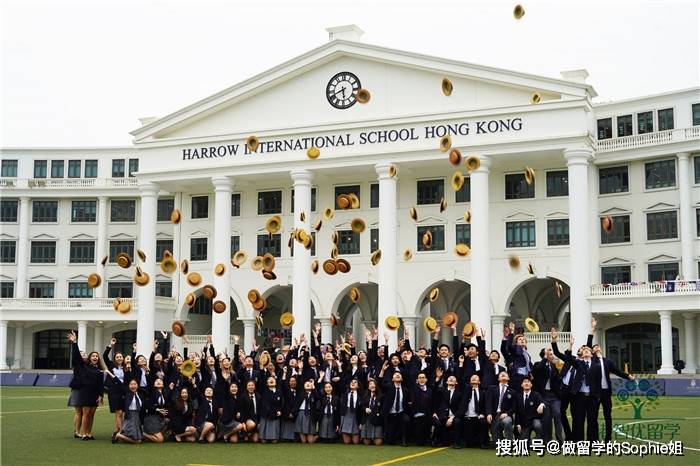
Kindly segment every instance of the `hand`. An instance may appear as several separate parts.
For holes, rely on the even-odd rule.
[[[116,345],[117,341],[117,339],[113,337],[110,342],[110,346],[113,347]]]
[[[206,339],[206,343],[207,345],[211,345],[212,341],[212,335],[207,335]]]
[[[255,340],[253,340],[253,344],[252,347],[254,352],[257,352],[258,348],[259,348],[259,346]]]
[[[436,380],[439,380],[442,376],[444,372],[441,366],[437,366],[435,370],[436,378]]]
[[[510,333],[515,333],[515,325],[513,321],[509,322],[508,327]]]
[[[552,327],[550,331],[551,340],[552,342],[556,342],[557,341],[558,333],[556,328],[554,327]]]
[[[234,340],[234,344],[239,344],[240,338],[240,336],[239,335],[235,335],[233,336]]]
[[[369,408],[365,408],[366,415],[367,414],[371,414],[371,409]]]
[[[597,324],[597,320],[594,318],[592,318],[591,321],[591,331],[594,332],[596,328]]]
[[[441,330],[441,326],[442,325],[438,324],[435,329],[434,332],[434,338],[437,339],[438,339],[438,336]]]
[[[299,337],[300,342],[303,343],[307,341],[305,333],[301,333]]]
[[[509,336],[510,332],[507,326],[504,326],[503,331],[503,339],[505,340]]]
[[[353,334],[350,331],[347,335],[347,341],[350,345],[354,347],[355,346],[355,342]]]
[[[571,333],[569,339],[569,345],[573,346],[573,345],[575,341],[575,337],[574,339],[573,333]]]
[[[453,418],[452,416],[448,418],[446,422],[446,427],[450,427],[452,426],[454,417]]]
[[[521,425],[517,425],[516,427],[519,434],[520,433],[522,432],[522,428]]]
[[[479,419],[483,419],[484,417],[484,415],[483,414],[479,414],[477,418]]]
[[[459,361],[459,366],[462,367],[465,361],[465,357],[464,355],[460,355],[458,359]]]
[[[385,370],[389,367],[389,362],[388,360],[384,362],[382,367],[384,371]]]
[[[404,328],[403,339],[404,340],[408,340],[409,338],[409,334],[408,329]]]
[[[487,423],[490,424],[492,423],[492,420],[493,418],[491,414],[489,414],[488,416],[487,414],[486,420],[487,418]]]
[[[544,409],[544,405],[542,402],[537,408],[537,413],[539,414],[543,414]]]
[[[154,340],[153,343],[153,350],[155,351],[158,347],[159,346],[159,342],[156,340]]]
[[[366,342],[371,342],[371,337],[372,335],[370,331],[369,330],[365,330],[365,336]]]
[[[175,383],[171,382],[168,387],[170,387],[168,388],[172,391],[173,390],[175,385],[173,384]]]
[[[316,322],[318,323],[315,323],[314,329],[316,333],[316,334],[320,333],[322,327],[320,322]]]
[[[384,336],[385,345],[388,345],[389,341],[389,337],[390,339],[388,332],[386,332],[385,331]]]
[[[507,414],[505,413],[501,413],[500,418],[502,420],[506,418],[507,416]]]
[[[137,344],[135,343],[134,342],[132,346],[133,352],[136,352],[137,348]]]
[[[182,339],[185,344],[189,344],[189,337],[187,335],[184,335],[183,334]]]
[[[632,381],[636,380],[636,376],[632,374],[629,374],[629,380],[633,380]]]

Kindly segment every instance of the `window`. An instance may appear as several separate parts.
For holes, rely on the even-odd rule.
[[[514,222],[506,222],[506,248],[529,247],[536,247],[536,238],[535,221],[518,221]]]
[[[208,196],[193,196],[191,200],[191,219],[204,219],[208,218]]]
[[[130,159],[129,162],[129,177],[134,177],[136,172],[138,172],[139,166],[139,160],[137,159]]]
[[[0,298],[13,298],[14,296],[14,282],[4,281],[0,283]]]
[[[700,208],[699,208],[697,209],[696,210],[696,236],[700,237]]]
[[[275,257],[281,257],[281,234],[275,234],[271,235],[265,234],[261,234],[257,236],[257,255],[261,256],[269,252]]]
[[[97,202],[89,200],[83,200],[79,201],[72,201],[71,218],[71,222],[96,222],[96,218]]]
[[[568,196],[568,170],[562,170],[560,171],[551,171],[546,173],[547,197]]]
[[[612,138],[612,118],[607,118],[605,119],[601,119],[597,121],[598,136],[598,140],[600,140]]]
[[[125,175],[125,160],[123,159],[113,159],[112,162],[112,178],[117,178],[126,176]]]
[[[669,160],[665,160],[645,163],[645,169],[646,189],[654,189],[658,188],[671,187],[675,186],[675,162],[674,158]]]
[[[34,173],[33,177],[36,178],[46,178],[47,176],[47,161],[45,160],[35,160],[34,163]]]
[[[84,177],[87,178],[97,178],[98,170],[98,160],[90,159],[92,160],[86,160],[85,162],[84,173]]]
[[[135,216],[136,200],[111,200],[111,211],[110,222],[135,222]]]
[[[189,310],[189,314],[204,315],[212,315],[212,306],[213,300],[201,299],[201,298],[196,300],[195,305]]]
[[[235,255],[234,254],[240,250],[240,236],[236,235],[237,236],[231,236],[231,256]]]
[[[32,206],[33,210],[32,215],[32,221],[37,223],[41,222],[56,223],[57,219],[58,201],[46,201],[32,200]]]
[[[156,281],[155,288],[155,296],[162,297],[172,297],[172,281]]]
[[[69,262],[72,263],[94,263],[95,247],[95,241],[70,241]]]
[[[445,229],[444,225],[435,225],[433,226],[421,226],[417,227],[417,251],[441,251],[445,249],[444,231]],[[423,235],[430,230],[432,237],[432,245],[430,249],[426,248],[423,243]]]
[[[0,173],[1,177],[17,178],[18,160],[1,160],[0,167]]]
[[[372,228],[374,229],[370,229],[370,253],[374,253],[378,248],[379,250],[379,229],[377,228]]]
[[[379,184],[377,183],[373,183],[371,184],[370,185],[370,208],[378,208],[379,206]]]
[[[18,200],[10,200],[2,199],[0,202],[0,222],[5,223],[16,223],[18,220]]]
[[[602,218],[601,221],[601,244],[627,243],[630,242],[630,215],[619,215],[615,216],[611,216],[613,228],[609,233],[604,230],[602,226]]]
[[[128,240],[114,240],[109,242],[109,263],[116,263],[116,259],[117,255],[121,253],[125,253],[133,258],[134,252],[134,241]]]
[[[700,155],[694,157],[694,172],[695,184],[700,184]]]
[[[82,165],[81,160],[69,160],[68,165],[68,177],[71,178],[80,178]]]
[[[174,198],[167,198],[161,199],[159,198],[157,202],[157,222],[170,222],[171,218],[172,211],[174,210]]]
[[[534,182],[531,186],[527,184],[524,173],[519,173],[515,174],[507,174],[505,177],[505,199],[514,199],[535,198]]]
[[[162,261],[164,252],[167,251],[173,252],[173,239],[161,239],[156,241],[156,260],[159,264]]]
[[[617,129],[618,133],[617,136],[620,137],[632,135],[633,131],[632,119],[632,115],[626,115],[622,116],[617,116]]]
[[[282,191],[267,191],[267,192],[258,192],[258,215],[277,214],[282,213]]]
[[[569,219],[551,219],[547,221],[547,236],[548,246],[558,246],[569,245]]]
[[[56,263],[56,241],[31,241],[31,256],[30,263]]]
[[[133,283],[129,281],[124,282],[118,281],[114,281],[112,282],[108,282],[108,298],[113,298],[117,297],[126,298],[133,298]]]
[[[417,205],[435,204],[439,204],[444,196],[444,179],[439,179],[437,180],[425,180],[417,181]]]
[[[460,190],[455,193],[455,202],[458,203],[466,202],[470,202],[470,177],[465,177],[464,182]]]
[[[653,132],[653,112],[649,111],[647,112],[637,113],[638,134],[643,134]]]
[[[312,242],[312,246],[310,252],[311,257],[316,255],[316,233],[315,231],[311,231]],[[294,244],[296,243],[292,234],[291,243],[290,254],[292,258],[294,255]],[[302,247],[304,246],[300,244]]]
[[[360,254],[360,234],[355,232],[351,230],[338,230],[338,251],[340,255],[353,254]]]
[[[677,238],[677,211],[666,211],[664,212],[647,213],[647,240],[672,239]]]
[[[0,263],[16,263],[16,240],[2,240],[0,243]]]
[[[697,126],[700,125],[700,103],[696,104],[692,104],[692,122],[693,126]]]
[[[190,261],[207,261],[207,252],[208,238],[191,238],[190,243]]]
[[[29,282],[29,298],[54,298],[54,282]]]
[[[656,263],[652,264],[648,264],[648,281],[652,282],[656,281],[669,280],[675,280],[679,273],[679,267],[678,263]]]
[[[69,282],[68,287],[68,298],[93,298],[93,289],[90,288],[86,282]]]
[[[669,130],[674,129],[674,123],[673,108],[657,110],[658,123],[659,131]]]
[[[64,161],[62,160],[52,160],[51,163],[51,178],[63,178],[64,176]]]
[[[239,193],[234,193],[232,194],[231,203],[231,216],[233,217],[237,217],[241,215],[241,194]]]
[[[340,208],[337,204],[337,199],[339,195],[344,194],[349,194],[354,193],[361,202],[361,192],[360,185],[348,185],[346,186],[336,186],[335,189],[336,208]]]
[[[631,282],[631,266],[608,266],[606,267],[601,267],[601,283],[608,284],[612,284],[627,283]]]
[[[455,224],[455,244],[465,244],[471,248],[471,241],[470,224]]]
[[[314,212],[316,211],[316,188],[311,188],[311,211]],[[294,189],[292,189],[291,192],[291,212],[294,213]]]
[[[604,194],[627,192],[629,191],[629,183],[628,170],[627,166],[615,166],[617,167],[599,168],[599,194],[603,195]]]

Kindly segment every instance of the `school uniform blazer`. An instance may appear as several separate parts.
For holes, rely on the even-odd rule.
[[[339,399],[337,395],[331,395],[331,403],[333,415],[333,421],[335,426],[339,426],[340,422],[339,403]],[[317,403],[318,416],[320,418],[325,415],[327,406],[329,402],[328,400],[328,396],[324,394],[322,395],[319,394],[319,397]]]
[[[386,416],[390,414],[396,399],[396,394],[397,390],[393,383],[389,385],[385,385],[383,389],[384,401],[382,408],[382,415]],[[405,387],[401,386],[401,405],[404,413],[411,415],[410,396],[410,391]]]
[[[301,410],[302,403],[306,400],[308,404],[311,417],[314,422],[317,421],[318,417],[319,395],[317,391],[313,390],[308,393],[304,390],[300,390],[302,391],[297,391],[297,395],[294,401],[292,412],[296,418]]]
[[[485,389],[498,384],[498,377],[496,374],[496,365],[498,368],[498,373],[504,372],[507,370],[504,366],[492,363],[487,359],[485,363],[482,367],[482,376],[481,386]]]
[[[277,387],[274,393],[270,388],[266,388],[261,392],[262,402],[262,406],[260,406],[260,414],[261,418],[272,419],[280,419],[282,411],[284,410],[284,395],[281,389]],[[281,412],[278,417],[277,412]]]
[[[542,360],[535,363],[532,370],[533,380],[533,390],[534,390],[541,394],[545,394],[547,382],[549,381],[550,391],[554,392],[558,396],[561,391],[561,377],[559,371],[554,364],[543,358]]]
[[[384,422],[384,418],[382,414],[383,398],[379,392],[376,392],[374,403],[374,406],[371,405],[371,396],[368,391],[362,399],[361,414],[361,424],[369,423],[375,426],[382,426]],[[370,409],[370,413],[365,412],[368,407]]]
[[[184,431],[187,426],[194,426],[194,410],[192,401],[188,398],[186,403],[187,407],[187,413],[179,409],[177,402],[173,399],[168,410],[168,416],[170,420],[170,428],[174,431]]]
[[[215,400],[212,397],[212,407],[210,410],[208,399],[199,393],[197,397],[198,401],[198,408],[195,415],[195,426],[199,426],[206,422],[210,422],[216,425],[219,417],[218,412],[218,406]]]
[[[127,418],[133,415],[133,410],[132,412],[129,408],[137,393],[140,400],[140,402],[137,401],[139,409],[138,413],[141,423],[146,412],[146,408],[147,402],[148,397],[146,392],[140,389],[138,389],[136,393],[132,392],[131,390],[125,389],[124,398],[125,405],[124,406],[124,414]]]
[[[355,415],[357,423],[360,424],[362,418],[361,414],[362,408],[362,398],[361,394],[358,390],[355,394]],[[339,401],[339,415],[343,416],[347,414],[349,396],[351,391],[346,391],[348,392],[344,392]]]
[[[591,359],[597,363],[592,365],[592,377],[596,382],[596,386],[601,393],[602,391],[602,377],[601,370],[604,370],[605,375],[608,388],[610,390],[612,389],[612,385],[610,375],[612,373],[623,379],[630,380],[630,375],[618,369],[614,362],[604,357],[598,357],[594,355]]]
[[[486,393],[486,413],[496,417],[500,393],[500,384],[489,388]],[[507,414],[512,417],[515,410],[515,407],[517,392],[510,388],[506,388],[501,405],[501,414]]]
[[[255,401],[257,409],[257,413],[254,409],[254,406],[250,396],[247,391],[239,395],[241,410],[240,408],[241,415],[241,419],[246,420],[252,420],[257,423],[259,422],[262,406],[261,407],[262,400],[258,392],[254,393]]]
[[[529,374],[532,370],[532,358],[528,359],[525,355],[526,349],[522,346],[515,344],[513,340],[515,335],[509,334],[507,339],[508,345],[508,351],[513,365],[512,370],[513,374],[517,373],[518,369],[526,368]]]
[[[462,404],[459,409],[460,414],[464,417],[468,417],[468,408],[471,401],[473,395],[474,395],[472,387],[469,386],[463,390],[461,400]],[[486,415],[486,390],[479,387],[477,390],[477,401],[475,405],[475,410],[477,415]]]
[[[458,362],[455,358],[455,354],[451,354],[448,358],[447,363],[447,368],[445,361],[439,356],[438,352],[439,342],[436,338],[431,339],[431,344],[430,363],[435,371],[439,366],[443,371],[443,375],[442,377],[445,381],[450,376],[457,375]],[[457,336],[453,336],[453,345],[459,344]]]
[[[220,407],[222,408],[221,416],[220,416],[222,424],[227,424],[234,420],[239,422],[243,422],[241,414],[241,402],[238,394],[234,397],[230,393],[224,398]]]
[[[306,362],[302,372],[304,381],[311,380],[316,384],[320,375],[320,370],[318,366],[310,367]]]
[[[527,405],[524,404],[524,393],[518,393],[516,396],[516,410],[514,423],[523,427],[532,427],[532,421],[535,419],[541,419],[544,414],[537,413],[537,409],[542,402],[541,394],[531,390],[528,399]]]
[[[411,396],[409,402],[411,413],[414,414],[423,413],[426,417],[431,417],[434,411],[434,399],[433,390],[430,386],[426,385],[426,389],[424,390],[416,383],[411,389]]]
[[[252,378],[248,369],[242,366],[237,373],[237,378],[240,382],[239,385],[239,391],[245,392],[247,383],[251,380],[255,382],[257,388],[260,378],[260,370],[252,367]]]
[[[145,398],[144,403],[146,410],[146,414],[157,414],[156,409],[168,409],[168,402],[170,394],[165,386],[163,390],[160,394],[162,395],[162,403],[160,400],[159,393],[157,390],[153,389],[149,392],[147,397]]]
[[[365,370],[359,365],[358,365],[353,374],[353,367],[348,363],[347,365],[343,365],[343,371],[341,374],[341,387],[344,391],[349,389],[349,385],[352,380],[357,380],[359,385],[359,391],[362,391],[365,387],[367,383],[367,375]]]
[[[441,422],[445,422],[448,418],[450,409],[455,417],[461,417],[460,408],[462,404],[462,394],[456,387],[453,391],[452,399],[450,402],[449,389],[444,388],[436,392],[434,398],[435,413]]]

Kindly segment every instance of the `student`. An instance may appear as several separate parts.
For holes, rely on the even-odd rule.
[[[95,440],[92,434],[92,428],[97,407],[103,400],[103,374],[100,368],[100,361],[99,354],[94,351],[88,354],[87,361],[83,361],[76,342],[77,337],[75,333],[71,331],[67,336],[72,346],[73,356],[73,361],[82,365],[81,374],[81,387],[78,394],[79,400],[79,404],[82,408],[82,414],[80,434],[83,440]]]
[[[412,415],[411,422],[411,430],[413,434],[413,443],[422,447],[426,442],[430,442],[432,421],[431,417],[434,407],[433,389],[427,385],[428,379],[426,373],[420,372],[417,376],[417,383],[412,387],[410,400],[409,402]]]
[[[514,335],[515,329],[515,324],[511,321],[508,326],[508,332],[506,348],[508,353],[506,359],[512,361],[512,365],[510,381],[510,387],[517,391],[521,391],[522,388],[521,383],[524,378],[529,378],[532,370],[532,359],[527,350],[527,340],[523,334]]]
[[[337,435],[339,428],[339,402],[338,397],[333,394],[333,383],[329,381],[322,384],[322,394],[319,401],[319,414],[320,418],[319,425],[319,436],[322,442],[329,443],[334,441]],[[323,372],[321,372],[320,379],[323,379]]]
[[[193,404],[189,394],[188,388],[182,387],[176,393],[168,411],[170,418],[169,426],[173,437],[178,443],[184,440],[188,442],[195,442],[197,430],[194,426],[194,415]]]
[[[87,355],[85,352],[78,350],[77,352],[73,349],[77,349],[77,343],[74,348],[71,348],[72,352],[71,356],[73,371],[73,376],[69,385],[71,389],[67,405],[74,408],[74,438],[83,438],[80,434],[82,423],[82,407],[80,403],[80,390],[82,387],[82,378],[83,368],[87,361]],[[70,335],[71,331],[68,335],[70,341]]]
[[[168,413],[167,406],[167,402],[169,394],[164,386],[163,379],[158,378],[153,381],[153,387],[149,395],[145,401],[146,413],[143,423],[143,438],[154,443],[163,443],[164,439],[163,432],[167,425],[167,419]]]
[[[475,447],[488,448],[488,427],[486,419],[486,395],[485,390],[480,387],[480,380],[479,375],[475,374],[470,377],[470,387],[464,391],[462,399],[463,406],[459,408],[463,416],[463,430],[462,437],[467,447]]]
[[[224,398],[221,408],[221,431],[222,437],[225,443],[237,443],[239,438],[238,434],[245,431],[246,426],[241,417],[241,403],[238,394],[238,384],[232,383],[229,387],[229,395]]]
[[[536,439],[543,439],[542,417],[544,412],[545,405],[539,393],[532,391],[532,381],[528,378],[524,378],[521,383],[522,387],[522,392],[517,395],[516,411],[515,420],[516,429],[522,439],[530,440],[532,430],[534,430]]]
[[[198,434],[198,442],[203,444],[215,442],[216,437],[216,428],[218,421],[218,406],[215,405],[213,397],[213,388],[208,386],[203,389],[203,393],[199,391],[196,392],[198,403],[198,408],[195,415],[195,424]]]
[[[515,404],[515,391],[508,386],[509,380],[508,372],[501,372],[499,375],[499,384],[488,389],[486,402],[487,422],[491,426],[492,436],[492,442],[496,442],[500,439],[505,438],[509,440],[513,440],[513,415]]]
[[[375,379],[369,379],[367,391],[363,397],[362,406],[361,437],[366,446],[372,444],[379,446],[383,443],[383,429],[382,406],[382,399]]]
[[[279,441],[284,397],[282,391],[277,388],[275,376],[269,376],[267,379],[267,387],[262,391],[260,413],[260,425],[259,430],[262,443],[270,442],[275,444]]]
[[[114,359],[110,361],[110,352],[113,351],[117,341],[116,338],[112,338],[109,346],[107,346],[103,354],[103,359],[109,372],[106,374],[105,383],[107,390],[109,406],[110,412],[115,414],[115,420],[113,433],[121,431],[124,405],[124,390],[125,374],[124,357],[121,352],[114,353]]]
[[[394,372],[391,383],[384,388],[385,398],[382,409],[382,413],[385,419],[385,436],[387,443],[394,444],[398,443],[402,446],[407,446],[406,437],[406,433],[409,421],[409,392],[402,384],[402,376],[400,372]]]
[[[316,424],[317,416],[316,408],[318,401],[318,394],[314,388],[315,385],[313,380],[308,380],[304,382],[304,391],[298,395],[296,401],[294,409],[294,413],[296,417],[295,424],[295,430],[299,435],[301,443],[315,443],[317,436]]]
[[[139,385],[137,379],[130,379],[128,382],[128,390],[124,396],[124,405],[125,409],[123,425],[121,430],[112,435],[112,443],[114,444],[121,440],[127,443],[134,444],[138,444],[142,442],[143,434],[141,422],[142,415],[144,411],[144,405],[143,403],[144,393],[139,391]]]
[[[295,427],[296,415],[294,411],[299,390],[297,384],[299,379],[295,376],[287,378],[287,374],[291,371],[285,366],[282,373],[282,392],[284,396],[281,423],[280,440],[287,441],[292,441],[296,440]]]
[[[359,422],[361,410],[361,402],[358,390],[359,388],[359,382],[355,379],[351,379],[349,383],[349,390],[341,397],[339,408],[339,413],[341,417],[340,426],[340,431],[344,444],[359,444],[360,440]]]
[[[255,443],[259,440],[258,429],[258,425],[260,417],[261,402],[261,398],[256,392],[256,384],[255,380],[251,379],[246,382],[246,393],[243,395],[241,405],[242,405],[241,416],[246,426],[245,431],[247,440]]]
[[[461,428],[461,420],[462,416],[459,409],[462,403],[461,399],[462,395],[457,388],[457,377],[452,375],[447,378],[447,386],[435,393],[435,413],[432,415],[438,438],[442,433],[443,443],[447,438],[452,445],[456,449],[462,448]]]
[[[551,348],[543,348],[540,353],[541,361],[536,362],[533,367],[533,389],[540,394],[546,407],[543,418],[543,439],[547,444],[552,438],[552,422],[554,422],[554,427],[556,439],[559,443],[563,443],[563,430],[561,418],[561,378],[558,370],[555,365],[554,354]]]

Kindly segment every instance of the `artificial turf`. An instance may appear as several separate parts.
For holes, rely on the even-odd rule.
[[[0,464],[4,465],[150,465],[269,465],[365,465],[380,464],[406,456],[433,450],[427,447],[365,446],[349,446],[334,444],[240,444],[234,445],[219,443],[209,445],[168,443],[159,445],[145,443],[140,445],[110,444],[113,418],[107,407],[99,407],[93,432],[97,440],[89,442],[72,439],[72,409],[66,406],[68,388],[0,387]],[[645,457],[565,457],[561,456],[497,457],[495,450],[466,449],[456,450],[449,448],[390,464],[407,465],[461,465],[465,464],[488,465],[534,464],[579,465],[585,464],[628,465],[700,464],[700,398],[680,397],[660,397],[655,409],[642,413],[642,420],[634,420],[631,408],[617,407],[613,412],[614,423],[628,424],[621,432],[631,436],[650,436],[661,442],[667,442],[672,435],[694,450],[686,449],[684,457],[649,456]],[[622,440],[625,436],[618,433],[618,439]]]

